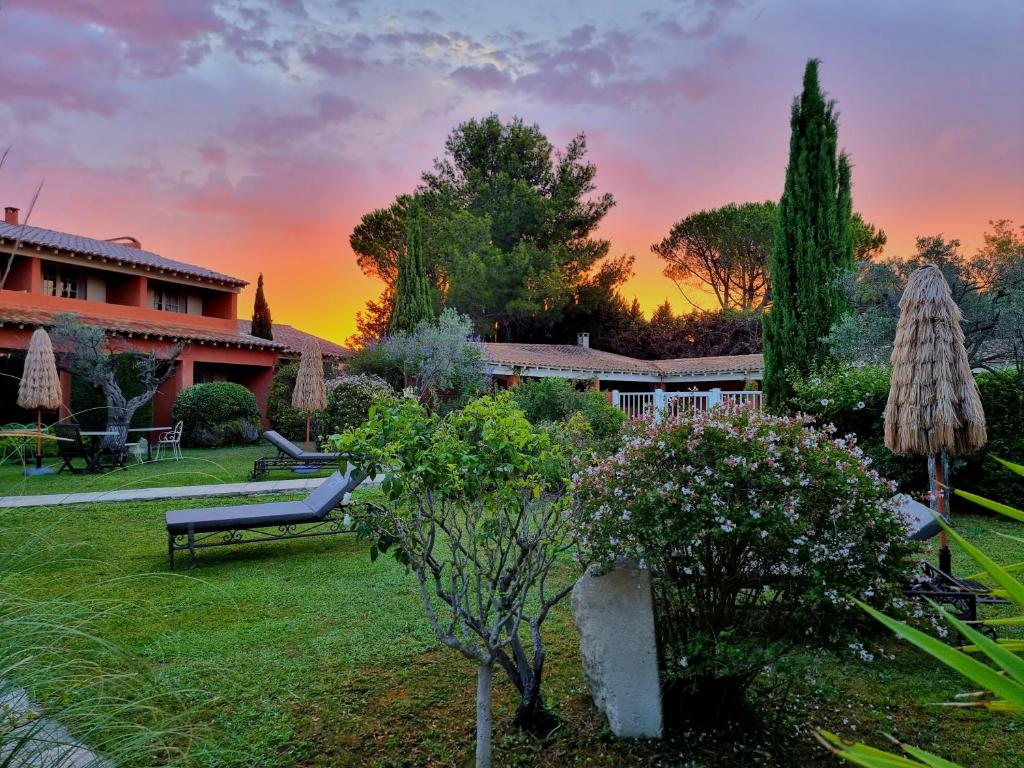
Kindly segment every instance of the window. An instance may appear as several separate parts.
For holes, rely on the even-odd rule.
[[[177,291],[161,287],[155,287],[153,293],[153,307],[156,309],[171,312],[184,313],[187,309],[187,302],[185,297]]]
[[[80,280],[78,272],[68,267],[49,264],[44,264],[43,271],[43,294],[68,298],[85,298],[79,291],[79,284]]]

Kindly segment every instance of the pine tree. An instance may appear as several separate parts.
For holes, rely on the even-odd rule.
[[[435,320],[433,298],[423,253],[421,212],[418,203],[413,203],[405,221],[406,246],[399,255],[395,288],[394,303],[390,324],[390,333],[413,332],[420,322]]]
[[[264,291],[264,280],[261,272],[258,278],[251,323],[251,335],[269,340],[273,339],[271,312]]]
[[[839,153],[836,103],[826,100],[818,80],[818,60],[811,59],[806,66],[802,93],[792,106],[790,149],[783,194],[779,206],[770,265],[772,292],[770,309],[763,318],[765,371],[764,386],[770,407],[778,408],[789,393],[789,376],[809,371],[825,357],[827,351],[822,340],[846,309],[838,278],[842,272],[853,265],[853,243],[850,223],[852,212],[850,164],[845,152]]]

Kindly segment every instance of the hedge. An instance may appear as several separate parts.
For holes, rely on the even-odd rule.
[[[242,385],[229,382],[211,382],[192,385],[181,390],[176,397],[172,412],[174,420],[184,422],[183,440],[188,446],[207,447],[253,443],[260,438],[260,411],[254,394]]]
[[[852,432],[858,436],[858,443],[881,474],[898,482],[902,490],[913,493],[925,493],[928,483],[925,459],[920,457],[902,457],[892,454],[884,445],[884,411],[889,389],[889,371],[886,367],[842,364],[794,382],[794,394],[788,404],[789,410],[806,412],[822,424],[833,424],[840,435]],[[951,479],[953,484],[966,490],[975,490],[1000,501],[1013,501],[1019,493],[1019,487],[1014,484],[1014,475],[993,460],[993,455],[1019,461],[1024,460],[1024,375],[1014,370],[979,373],[976,378],[986,418],[989,441],[985,448],[969,456],[957,458],[952,464]],[[959,503],[958,510],[975,511],[976,506]]]

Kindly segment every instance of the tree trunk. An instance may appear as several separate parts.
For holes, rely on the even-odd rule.
[[[492,753],[491,739],[492,735],[491,684],[492,680],[492,662],[482,662],[478,664],[477,685],[476,716],[477,723],[476,742],[476,768],[490,768]]]

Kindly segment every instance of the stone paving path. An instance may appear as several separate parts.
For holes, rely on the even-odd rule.
[[[72,735],[65,726],[54,720],[38,714],[39,710],[33,704],[24,690],[20,688],[4,688],[0,680],[0,714],[5,729],[9,729],[0,744],[0,764],[12,768],[112,768],[110,762],[94,753]]]
[[[145,501],[153,500],[255,495],[290,492],[296,493],[316,488],[325,478],[303,478],[296,479],[167,487],[127,489],[77,493],[34,495],[28,496],[0,496],[0,508],[32,507],[104,502]],[[374,485],[373,481],[364,481],[362,488]]]

